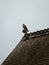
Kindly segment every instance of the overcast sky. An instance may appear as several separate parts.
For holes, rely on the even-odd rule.
[[[26,24],[30,32],[36,31],[41,29],[48,28],[49,26],[49,0],[0,0],[0,65],[4,60],[15,47],[19,42],[23,36],[22,29],[23,29],[22,26],[23,23]]]

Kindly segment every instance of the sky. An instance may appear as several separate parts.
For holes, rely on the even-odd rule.
[[[0,0],[0,65],[11,52],[16,46],[20,41],[24,34],[22,32],[23,26],[22,28],[23,23],[26,24],[27,28],[28,26],[29,32],[31,32],[43,29],[48,28],[49,28],[49,0]]]

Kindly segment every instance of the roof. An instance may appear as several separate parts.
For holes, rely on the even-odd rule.
[[[31,33],[27,34],[27,38],[26,39],[25,35],[19,43],[9,55],[2,64],[3,65],[49,65],[49,28],[42,30]]]
[[[22,40],[25,40],[33,38],[37,38],[42,36],[49,35],[49,28],[42,30],[31,33],[27,34],[27,38],[25,38],[25,35]]]

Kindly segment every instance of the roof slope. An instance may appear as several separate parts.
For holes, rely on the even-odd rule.
[[[5,60],[2,64],[3,65],[49,65],[49,29],[46,29],[39,31],[28,34],[28,38],[26,40],[25,35],[20,42],[12,52]]]

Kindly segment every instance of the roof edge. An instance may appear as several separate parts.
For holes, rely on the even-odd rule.
[[[27,40],[33,38],[33,39],[39,37],[47,35],[49,35],[49,28],[42,30],[40,30],[35,32],[27,33],[27,37],[25,37],[25,34],[22,39],[23,40]]]

